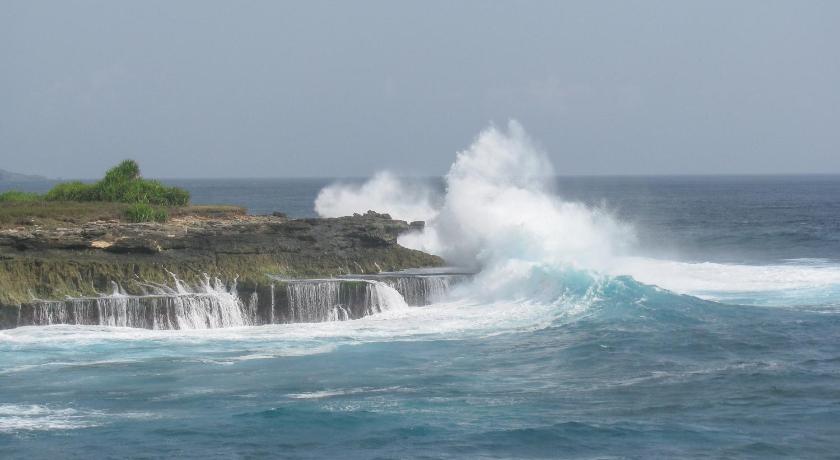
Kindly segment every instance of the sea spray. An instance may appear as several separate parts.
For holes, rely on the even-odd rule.
[[[411,183],[400,180],[390,172],[384,171],[377,173],[369,180],[362,184],[354,184],[340,183],[328,186],[320,191],[315,201],[315,210],[319,215],[327,217],[336,217],[350,215],[357,213],[362,214],[369,210],[378,210],[387,209],[392,218],[410,221],[419,220],[431,220],[437,213],[435,202],[439,200],[433,190],[420,183]]]
[[[368,209],[393,213],[405,219],[428,219],[424,229],[400,236],[399,244],[439,255],[452,264],[468,267],[477,272],[472,290],[461,290],[466,295],[488,301],[496,299],[529,299],[553,303],[594,283],[601,283],[604,276],[631,276],[640,281],[676,291],[708,298],[761,305],[790,304],[791,300],[778,292],[791,289],[799,289],[798,297],[805,303],[820,303],[822,298],[840,291],[840,273],[833,267],[817,267],[801,264],[767,267],[710,263],[696,263],[655,259],[640,254],[633,226],[617,219],[604,209],[564,200],[553,191],[555,168],[545,153],[537,147],[517,122],[511,120],[505,132],[493,126],[481,132],[470,147],[458,153],[445,178],[446,193],[437,201],[427,199],[433,191],[418,192],[416,185],[402,186],[392,174],[377,174],[366,184],[350,186],[335,184],[321,190],[315,208],[324,217]]]
[[[505,131],[492,126],[481,133],[469,148],[458,153],[445,179],[447,191],[435,212],[424,212],[431,217],[423,230],[401,236],[399,242],[404,246],[440,255],[453,264],[478,270],[475,292],[485,297],[496,292],[501,296],[511,295],[517,286],[530,285],[527,279],[534,270],[567,274],[574,270],[594,273],[606,271],[618,255],[632,245],[634,238],[632,227],[615,219],[607,212],[578,203],[564,201],[553,193],[554,168],[546,154],[536,146],[517,122],[511,121]],[[338,210],[352,209],[361,192],[381,188],[382,176],[376,175],[368,184],[350,189],[335,184],[321,192],[316,210],[324,216]],[[413,206],[401,201],[390,203],[380,200],[381,212],[404,212],[414,209],[424,210],[427,203],[422,201]],[[557,285],[547,290],[556,294],[554,301],[567,292],[563,277],[552,280]],[[594,280],[598,275],[582,275],[583,279]],[[411,219],[424,217],[418,214],[404,216]],[[394,187],[393,178],[389,176],[389,189]],[[404,193],[392,193],[397,197],[409,196]]]
[[[609,265],[610,259],[633,242],[633,228],[620,222],[604,211],[561,199],[553,193],[554,168],[546,154],[537,148],[517,122],[510,121],[507,133],[493,127],[482,132],[471,146],[458,154],[446,177],[447,192],[438,215],[422,232],[406,236],[399,241],[410,247],[434,252],[455,263],[484,269],[513,260],[574,266],[583,269],[600,269]]]

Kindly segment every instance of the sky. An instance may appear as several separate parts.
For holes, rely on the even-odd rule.
[[[467,147],[483,128],[516,119],[551,157],[559,174],[691,174],[840,173],[840,2],[834,1],[425,1],[405,2],[383,1],[63,1],[3,0],[0,4],[0,169],[65,178],[94,178],[123,158],[135,158],[148,177],[361,177],[386,168],[402,176],[444,175],[457,152]]]

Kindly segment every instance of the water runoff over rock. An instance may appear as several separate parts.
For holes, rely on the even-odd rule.
[[[443,299],[453,285],[465,279],[467,275],[457,274],[407,273],[378,275],[350,276],[334,279],[291,280],[281,279],[264,287],[252,289],[239,289],[235,281],[228,286],[220,280],[207,277],[197,287],[190,287],[173,275],[174,287],[159,284],[149,285],[151,293],[146,295],[126,295],[117,285],[110,295],[49,301],[35,301],[20,306],[17,317],[5,322],[4,327],[57,325],[62,324],[141,328],[159,330],[182,329],[211,329],[287,323],[307,323],[352,320],[394,309],[426,305]]]

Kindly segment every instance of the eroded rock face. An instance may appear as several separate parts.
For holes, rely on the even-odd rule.
[[[230,216],[222,218],[182,217],[163,224],[155,223],[130,224],[113,221],[97,221],[74,227],[46,229],[27,227],[0,230],[0,305],[18,304],[34,298],[50,299],[73,295],[89,295],[109,291],[112,283],[118,283],[129,291],[141,291],[140,285],[145,282],[169,282],[173,272],[188,282],[206,274],[232,279],[237,277],[244,284],[263,284],[267,273],[292,277],[331,276],[349,273],[367,273],[416,267],[440,266],[444,262],[437,257],[397,245],[397,236],[419,226],[370,211],[364,215],[319,219],[289,219],[281,215],[267,216]]]
[[[300,219],[292,220],[275,216],[241,216],[234,219],[206,219],[180,218],[164,224],[148,223],[134,224],[111,221],[92,222],[79,227],[46,229],[23,228],[0,230],[0,253],[16,256],[25,256],[29,252],[53,250],[100,250],[115,253],[153,254],[171,250],[221,251],[227,253],[250,253],[281,250],[321,254],[325,250],[338,251],[363,247],[394,247],[399,234],[409,231],[410,225],[403,221],[390,219],[387,214],[370,213],[351,217]]]

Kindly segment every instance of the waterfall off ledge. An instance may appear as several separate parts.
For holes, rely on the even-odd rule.
[[[192,290],[176,279],[176,289],[155,285],[156,292],[144,295],[126,295],[115,289],[113,294],[100,296],[38,301],[21,304],[13,314],[0,318],[0,328],[11,328],[24,326],[43,326],[61,324],[143,328],[159,330],[184,329],[206,329],[290,323],[308,323],[351,320],[390,310],[427,305],[444,299],[452,286],[467,279],[467,274],[385,274],[325,279],[281,280],[251,288],[237,287],[236,283],[227,286],[219,280],[207,279]]]

